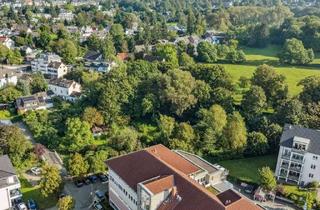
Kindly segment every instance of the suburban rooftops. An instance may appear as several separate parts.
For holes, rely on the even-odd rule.
[[[53,85],[55,86],[67,88],[71,87],[71,86],[74,82],[73,80],[69,80],[61,78],[56,78],[58,79],[53,79],[49,81],[49,85]]]
[[[6,178],[11,176],[16,175],[15,169],[14,168],[8,156],[7,155],[4,155],[0,156],[0,179]]]
[[[130,188],[137,192],[137,186],[139,183],[144,184],[147,180],[151,180],[156,177],[160,177],[158,179],[154,179],[154,183],[147,183],[147,188],[154,192],[174,186],[177,192],[173,203],[169,203],[165,205],[160,205],[161,209],[188,209],[211,210],[256,210],[260,209],[259,207],[249,201],[245,198],[241,197],[232,204],[225,205],[221,200],[195,181],[190,178],[189,175],[201,169],[170,150],[162,145],[156,145],[130,154],[115,158],[106,161],[108,167],[120,176],[122,180],[126,182]],[[239,202],[243,203],[240,206],[235,204]],[[158,186],[154,186],[156,182]]]
[[[320,131],[318,130],[303,127],[298,125],[294,125],[286,124],[283,131],[280,141],[280,145],[285,147],[292,148],[294,139],[298,139],[306,141],[306,139],[308,140],[309,144],[307,148],[307,152],[320,155]]]

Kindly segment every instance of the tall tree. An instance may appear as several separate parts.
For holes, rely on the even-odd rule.
[[[75,154],[71,156],[71,157],[68,161],[68,171],[71,176],[75,176],[78,177],[83,176],[87,174],[89,168],[89,164],[88,163],[79,153],[75,153]]]
[[[66,196],[61,198],[60,198],[58,202],[58,209],[61,210],[70,210],[74,209],[75,205],[75,200],[69,195]]]
[[[54,166],[50,165],[52,166],[46,164],[42,169],[42,177],[40,181],[40,191],[43,196],[46,197],[54,193],[57,193],[62,182],[62,181],[59,170]]]
[[[259,169],[260,183],[262,187],[263,187],[267,190],[273,190],[275,189],[277,184],[276,181],[276,180],[272,171],[269,167],[261,167],[263,168]]]
[[[244,114],[248,119],[252,119],[262,114],[263,110],[267,107],[267,103],[266,97],[264,91],[261,87],[252,85],[254,86],[251,86],[250,90],[246,92],[241,103],[241,106],[243,110]]]
[[[228,122],[225,127],[223,132],[223,136],[222,145],[227,149],[232,150],[241,151],[245,148],[247,141],[247,132],[246,128],[245,123],[240,113],[236,112],[234,113],[228,118]]]

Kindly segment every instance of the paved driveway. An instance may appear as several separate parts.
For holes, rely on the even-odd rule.
[[[75,209],[78,210],[89,210],[93,202],[94,194],[96,190],[101,190],[102,192],[106,192],[107,190],[107,184],[102,184],[99,180],[98,182],[93,184],[85,185],[84,186],[79,188],[75,186],[73,182],[69,181],[66,181],[65,184],[64,191],[75,199]]]

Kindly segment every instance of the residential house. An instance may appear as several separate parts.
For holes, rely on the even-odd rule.
[[[48,85],[48,89],[53,92],[53,95],[61,97],[66,100],[73,101],[75,101],[81,94],[81,85],[78,83],[72,80],[63,79],[61,78],[57,78],[59,79],[54,79],[50,80]]]
[[[68,69],[66,65],[62,63],[60,56],[50,53],[42,53],[44,54],[40,54],[40,56],[32,61],[31,62],[31,67],[33,72],[42,72],[42,73],[51,77],[58,78],[62,77],[66,74],[67,74]]]
[[[6,36],[1,36],[0,39],[0,44],[4,45],[5,46],[10,49],[13,49],[15,45],[15,42],[10,38]]]
[[[292,125],[286,124],[283,131],[280,141],[280,146],[275,174],[278,180],[284,181],[290,183],[301,185],[305,185],[313,181],[320,182],[320,131],[318,130],[306,128],[296,125]]]
[[[12,209],[14,205],[16,200],[21,199],[22,195],[20,191],[21,186],[15,170],[8,156],[6,155],[2,155],[4,156],[0,156],[0,208],[1,210]]]
[[[71,21],[73,20],[75,15],[71,12],[63,11],[61,12],[60,12],[57,18],[58,20],[63,21]]]
[[[19,73],[17,71],[8,69],[0,69],[0,88],[4,88],[3,87],[8,85],[11,84],[15,86],[17,84],[18,78]]]
[[[207,190],[203,185],[210,184],[203,175],[207,174],[209,178],[211,173],[207,169],[213,170],[214,166],[193,155],[182,152],[175,152],[170,150],[162,145],[156,145],[140,151],[135,152],[115,158],[107,160],[106,163],[109,169],[109,183],[108,188],[109,198],[109,202],[113,209],[122,210],[161,210],[188,209],[211,210],[257,210],[261,208],[231,189],[215,195]],[[224,173],[222,179],[226,178]]]
[[[108,73],[111,69],[113,67],[117,64],[116,63],[112,61],[107,62],[104,58],[102,53],[95,51],[88,51],[83,58],[85,63],[85,67],[89,69],[90,70],[97,71],[103,73]]]
[[[213,44],[222,44],[224,43],[226,38],[226,34],[221,32],[207,31],[203,36],[204,40],[209,42]]]
[[[50,97],[44,92],[40,92],[30,96],[24,96],[16,99],[16,104],[17,112],[19,113],[23,113],[27,111],[34,110],[40,110],[47,109],[53,107],[53,105]]]

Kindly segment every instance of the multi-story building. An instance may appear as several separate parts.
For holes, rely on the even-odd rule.
[[[18,80],[18,72],[14,71],[16,70],[4,69],[0,69],[0,88],[1,88],[10,84],[12,85],[16,85]]]
[[[15,171],[15,170],[8,156],[6,155],[2,155],[4,156],[0,156],[0,209],[3,210],[10,209],[14,206],[15,200],[21,199],[22,195],[20,191],[20,183]]]
[[[313,181],[320,182],[320,131],[302,127],[301,126],[293,125],[286,124],[283,131],[280,142],[280,146],[277,163],[276,172],[276,176],[278,180],[283,180],[283,181],[300,185],[305,185]]]
[[[54,79],[50,80],[48,86],[49,90],[51,90],[55,96],[57,96],[61,97],[66,100],[73,101],[77,99],[80,96],[81,92],[81,85],[78,83],[72,80],[69,80],[60,78],[58,79]]]
[[[50,53],[43,53],[45,54],[40,54],[40,56],[32,61],[31,60],[31,65],[32,71],[37,72],[37,71],[49,76],[59,78],[67,74],[68,69],[67,66],[62,63],[60,56]]]
[[[195,155],[181,151],[172,151],[162,145],[156,145],[145,149],[105,161],[109,169],[109,182],[108,189],[110,206],[117,210],[157,210],[191,209],[204,210],[256,210],[262,209],[230,188],[216,195],[206,189],[205,186],[211,186],[224,181],[227,171],[221,167],[217,167],[217,165],[212,165],[201,158]]]

